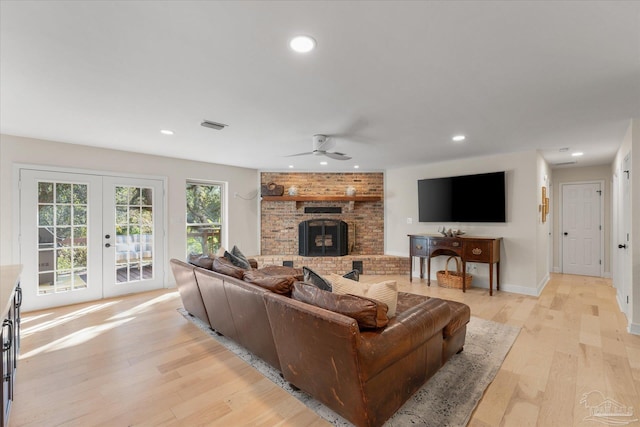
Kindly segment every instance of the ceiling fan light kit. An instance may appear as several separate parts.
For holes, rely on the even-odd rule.
[[[326,151],[336,146],[335,145],[335,141],[332,141],[331,138],[326,135],[321,134],[313,135],[313,146],[312,144],[313,151],[309,152],[294,154],[285,157],[292,157],[297,156],[310,155],[325,156],[335,160],[348,160],[352,158],[343,153],[337,152],[332,152]]]

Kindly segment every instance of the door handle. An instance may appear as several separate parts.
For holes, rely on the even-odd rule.
[[[626,249],[627,247],[627,245],[625,244],[620,244],[619,243],[618,248],[622,249]]]
[[[568,235],[568,232],[566,232],[562,233],[566,236]]]

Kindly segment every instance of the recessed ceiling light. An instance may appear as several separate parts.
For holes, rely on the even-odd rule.
[[[452,140],[458,142],[465,140],[467,138],[463,135],[457,135],[453,137]]]
[[[585,153],[581,152],[575,152],[571,154],[573,155],[571,156],[577,157],[581,156]]]
[[[322,161],[321,160],[320,165],[326,165],[329,163],[326,161]]]
[[[287,167],[291,168],[294,168],[294,165],[290,165]]]
[[[316,47],[316,40],[309,36],[297,36],[291,39],[289,44],[292,50],[299,53],[308,53]]]
[[[174,133],[173,131],[165,129],[162,129],[160,132],[165,135],[173,135]]]
[[[359,165],[354,165],[354,169],[358,169],[359,167]]]

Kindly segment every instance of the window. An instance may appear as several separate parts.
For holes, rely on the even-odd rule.
[[[187,182],[186,187],[186,219],[187,241],[187,258],[190,259],[203,255],[213,255],[221,246],[222,202],[223,191],[222,184],[215,184],[191,182]]]

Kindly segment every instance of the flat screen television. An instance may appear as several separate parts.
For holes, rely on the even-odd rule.
[[[419,222],[489,222],[502,223],[506,222],[505,177],[505,171],[472,175],[458,176],[418,180]]]

